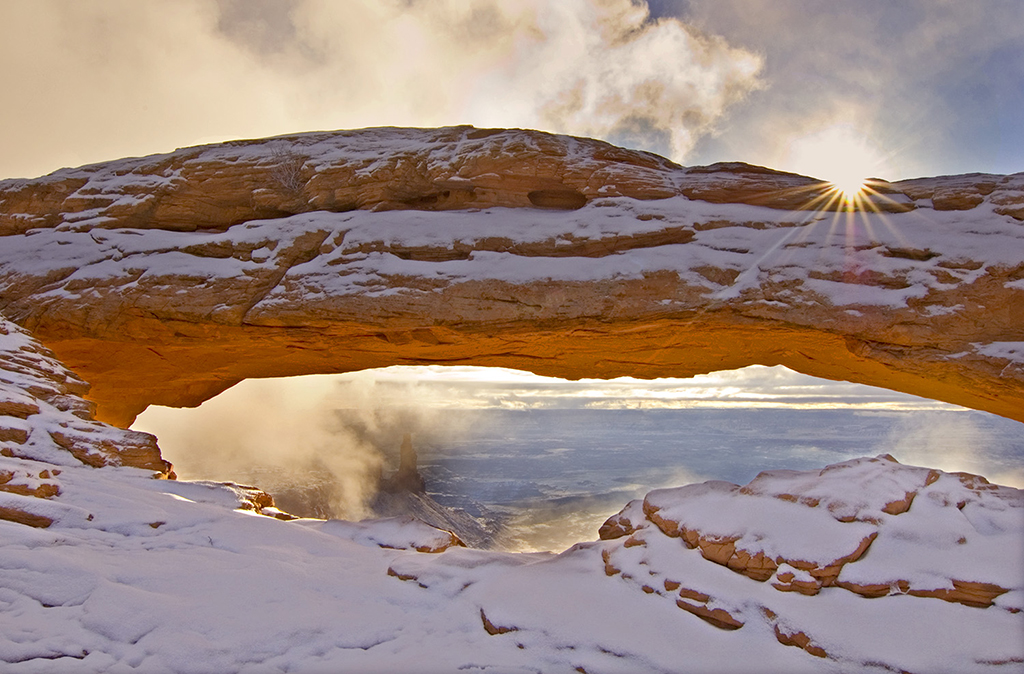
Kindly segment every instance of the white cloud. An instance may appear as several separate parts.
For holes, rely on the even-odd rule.
[[[6,103],[0,111],[0,176],[33,175],[68,165],[167,150],[200,142],[324,129],[387,125],[434,126],[469,123],[479,126],[519,126],[607,138],[666,152],[682,160],[697,138],[713,130],[730,106],[759,85],[760,57],[699,32],[675,19],[651,19],[640,0],[292,0],[288,1],[190,0],[109,0],[95,4],[42,0],[0,5],[0,56],[7,66],[0,76]]]

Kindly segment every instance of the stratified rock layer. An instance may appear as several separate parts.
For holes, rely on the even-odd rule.
[[[152,470],[157,477],[172,475],[170,464],[162,459],[154,436],[145,433],[115,428],[93,420],[94,405],[81,397],[90,386],[58,362],[48,350],[18,326],[0,316],[0,494],[49,499],[62,493],[58,477],[62,468],[73,466],[127,466]],[[18,510],[14,503],[0,503],[7,510]],[[22,503],[32,505],[32,500],[20,499]],[[0,519],[13,519],[1,512]]]
[[[903,594],[934,598],[984,608],[1006,592],[1023,590],[1024,558],[989,563],[1004,549],[1020,549],[1024,514],[1024,491],[991,484],[982,476],[901,465],[888,455],[831,465],[819,471],[764,471],[745,487],[718,481],[654,491],[610,518],[601,529],[601,539],[612,540],[626,537],[625,548],[643,544],[638,532],[653,525],[665,536],[677,538],[704,558],[760,582],[768,581],[777,590],[813,596],[826,587],[839,587],[869,598]]]
[[[684,169],[656,156],[589,140],[526,131],[461,128],[429,130],[385,129],[301,135],[204,147],[56,172],[43,178],[0,182],[0,310],[32,331],[90,383],[100,418],[124,425],[149,404],[194,406],[244,378],[348,371],[397,364],[468,364],[512,367],[560,377],[683,376],[756,364],[781,365],[815,376],[883,386],[1024,420],[1024,174],[958,176],[873,184],[863,198],[847,204],[817,180],[736,163]]]
[[[847,636],[860,630],[863,603],[844,598],[841,589],[874,600],[886,597],[901,603],[900,611],[915,603],[924,612],[935,610],[933,599],[1017,615],[1024,609],[1024,560],[1018,552],[1024,544],[1024,491],[992,484],[981,476],[900,465],[889,455],[837,463],[818,471],[764,471],[745,487],[718,481],[653,491],[642,500],[633,501],[601,527],[600,537],[610,543],[602,551],[606,575],[619,577],[646,594],[660,596],[722,630],[740,630],[749,622],[770,625],[779,643],[800,648],[815,656],[841,661],[850,658],[849,642],[841,647],[843,629]],[[715,565],[760,583],[732,582],[715,573]],[[868,647],[878,637],[865,630],[852,639]],[[794,595],[813,597],[822,603],[813,610],[793,611],[813,604]],[[898,633],[906,628],[885,622]],[[772,588],[788,596],[774,598]],[[665,538],[680,541],[676,548]]]

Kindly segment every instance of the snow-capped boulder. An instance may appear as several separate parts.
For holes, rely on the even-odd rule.
[[[770,629],[780,643],[832,661],[842,671],[875,665],[911,671],[974,671],[986,665],[1012,666],[1024,657],[1019,638],[1005,646],[1017,655],[993,657],[992,645],[978,646],[991,636],[978,609],[986,609],[1005,639],[1021,623],[1024,600],[1024,491],[991,484],[981,476],[900,465],[889,455],[834,464],[819,471],[773,471],[762,473],[745,487],[717,481],[652,491],[642,502],[643,521],[634,501],[601,528],[603,569],[607,575],[622,579],[642,593],[659,597],[723,630]],[[961,620],[962,634],[926,657],[932,664],[911,664],[923,656],[920,635],[941,614],[944,620]],[[967,612],[939,607],[935,600],[970,607]],[[948,659],[973,652],[958,666]],[[868,626],[875,620],[886,627]]]
[[[1024,556],[1000,551],[1024,550],[1024,491],[995,485],[980,476],[901,465],[890,455],[833,464],[819,471],[765,471],[744,487],[719,481],[653,491],[641,503],[647,522],[637,521],[633,504],[607,521],[600,537],[611,540],[633,535],[623,543],[627,547],[644,539],[637,533],[655,527],[664,535],[681,539],[687,548],[699,550],[701,557],[759,581],[767,581],[778,590],[815,595],[823,588],[836,586],[867,597],[907,594],[985,607],[1007,593],[1010,610],[1024,609]],[[633,520],[628,532],[618,523]]]

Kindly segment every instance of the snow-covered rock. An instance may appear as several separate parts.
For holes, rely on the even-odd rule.
[[[93,420],[94,405],[83,398],[90,386],[55,359],[49,351],[17,325],[0,316],[0,457],[0,492],[47,498],[60,494],[59,469],[69,466],[129,466],[146,469],[165,477],[170,471],[170,465],[162,459],[154,437],[148,434],[111,427]],[[46,472],[46,477],[31,477]]]
[[[602,528],[602,538],[613,540],[627,536],[625,547],[642,543],[651,524],[664,536],[680,538],[688,549],[697,549],[703,558],[780,590],[815,596],[824,588],[839,587],[870,598],[902,593],[983,607],[1002,601],[1011,612],[1024,609],[1024,555],[1003,556],[999,551],[1024,549],[1024,491],[995,485],[981,476],[900,465],[889,455],[834,464],[819,471],[766,471],[744,487],[718,481],[650,492],[642,503],[643,521],[634,504],[615,516]]]
[[[842,672],[875,666],[904,671],[977,671],[988,665],[1019,667],[1023,662],[1024,584],[1024,491],[990,484],[979,476],[900,465],[888,454],[829,466],[820,471],[777,471],[763,473],[745,487],[716,481],[656,491],[612,517],[602,530],[602,537],[618,543],[603,550],[606,574],[624,579],[644,593],[660,597],[720,628],[729,630],[768,625],[782,645],[799,647],[815,656],[842,663]],[[991,610],[989,626],[980,613],[944,607],[934,600]],[[846,590],[871,601],[851,600]],[[733,577],[711,568],[730,569]]]
[[[662,158],[590,140],[528,131],[459,127],[442,129],[367,129],[234,142],[59,171],[39,179],[0,181],[0,310],[40,338],[93,386],[99,417],[126,426],[147,404],[196,405],[243,378],[347,371],[404,363],[453,363],[504,366],[564,377],[684,376],[754,364],[783,365],[811,375],[883,386],[1024,420],[1024,174],[951,176],[871,185],[863,198],[848,204],[818,180],[741,164],[681,168]]]
[[[385,548],[414,550],[423,553],[438,553],[454,546],[466,547],[453,532],[440,530],[412,517],[411,516],[370,519],[357,522],[338,520],[316,521],[304,520],[303,523],[310,523],[320,531],[362,544]]]

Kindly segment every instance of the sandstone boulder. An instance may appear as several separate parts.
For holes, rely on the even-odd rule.
[[[673,605],[723,630],[745,632],[765,629],[782,645],[799,648],[814,656],[843,663],[839,669],[856,671],[867,662],[864,653],[871,653],[873,667],[880,648],[904,649],[926,618],[943,613],[961,615],[956,624],[969,631],[980,613],[1018,626],[1024,602],[1024,491],[990,484],[979,476],[900,465],[889,455],[836,463],[821,470],[764,472],[744,487],[716,481],[650,492],[643,501],[644,519],[639,519],[635,501],[601,527],[599,546],[605,574],[643,595]],[[889,504],[905,501],[907,493],[915,495],[906,508],[888,508]],[[906,626],[892,616],[917,616]]]

